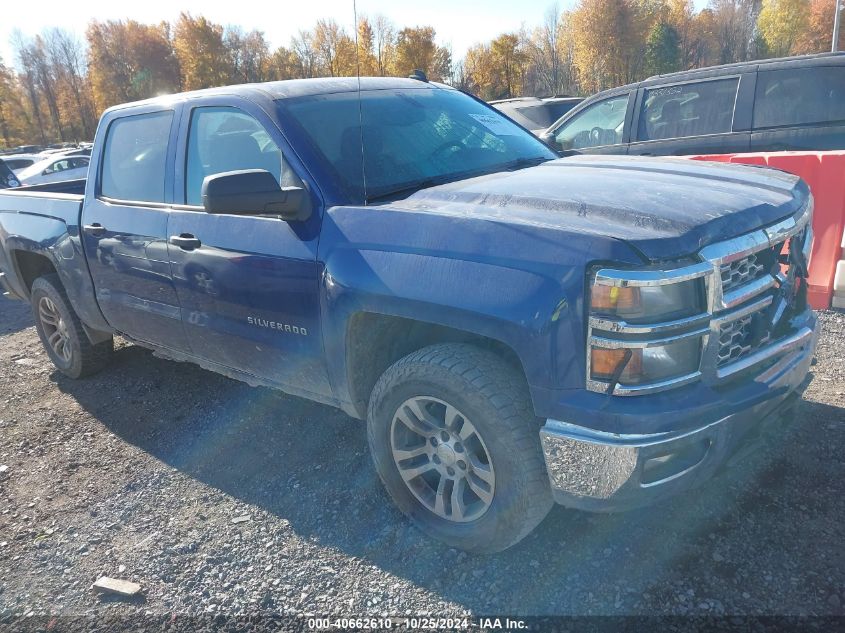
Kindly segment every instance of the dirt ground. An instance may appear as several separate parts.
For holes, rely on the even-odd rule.
[[[556,507],[536,531],[515,547],[496,556],[474,557],[443,546],[418,533],[389,503],[368,458],[364,426],[333,409],[267,390],[253,388],[189,365],[157,359],[145,349],[121,342],[112,368],[88,380],[70,381],[54,370],[41,348],[27,305],[0,298],[0,625],[44,615],[107,614],[240,614],[247,613],[363,615],[460,614],[761,614],[845,615],[845,314],[822,313],[823,334],[812,381],[788,431],[771,436],[759,452],[694,493],[641,510],[615,515],[591,515]],[[92,592],[91,583],[102,574],[141,583],[144,595],[136,600],[105,599]]]

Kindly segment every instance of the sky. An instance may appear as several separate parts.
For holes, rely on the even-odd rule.
[[[0,55],[7,66],[16,62],[11,44],[12,35],[16,29],[31,37],[46,28],[59,26],[83,36],[89,20],[128,19],[149,23],[175,20],[181,11],[204,15],[212,21],[226,25],[239,25],[248,31],[254,28],[263,31],[272,47],[287,46],[291,37],[301,29],[310,29],[319,18],[333,18],[350,30],[354,23],[353,0],[285,0],[270,3],[245,0],[234,2],[230,0],[145,0],[130,2],[110,0],[40,0],[36,2],[11,0],[12,11],[5,9],[0,28]],[[523,25],[530,28],[541,23],[553,0],[357,0],[358,15],[384,14],[398,26],[432,25],[436,29],[438,43],[451,46],[454,59],[460,59],[471,45],[491,39],[502,32],[517,30]],[[577,0],[560,0],[556,3],[561,10],[571,9]],[[696,8],[704,8],[708,0],[695,0]]]

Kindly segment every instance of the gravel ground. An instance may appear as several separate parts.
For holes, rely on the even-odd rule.
[[[0,625],[31,614],[228,614],[257,613],[360,615],[399,614],[709,614],[845,615],[845,362],[845,314],[822,313],[824,332],[812,381],[792,425],[749,458],[692,495],[626,514],[594,515],[555,508],[537,530],[514,548],[496,556],[476,557],[450,549],[419,534],[389,503],[368,458],[364,426],[334,409],[267,390],[253,388],[189,365],[157,359],[144,349],[121,342],[112,369],[88,380],[70,381],[54,370],[41,348],[26,305],[0,299]],[[102,574],[141,583],[144,596],[131,601],[99,598],[90,586]]]

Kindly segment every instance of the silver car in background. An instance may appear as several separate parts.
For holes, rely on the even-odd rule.
[[[86,178],[90,157],[85,155],[56,155],[44,159],[17,173],[18,178],[22,185],[32,185]]]

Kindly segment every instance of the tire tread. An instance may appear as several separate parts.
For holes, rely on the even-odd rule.
[[[504,550],[521,540],[541,522],[553,505],[547,473],[539,441],[539,425],[529,398],[525,381],[521,374],[493,353],[469,344],[457,343],[435,344],[409,354],[390,367],[376,384],[370,398],[368,417],[372,418],[376,406],[397,383],[418,379],[426,367],[443,369],[454,379],[473,389],[490,403],[498,412],[498,419],[511,445],[524,456],[524,470],[518,484],[519,512],[511,513],[511,524],[504,525],[492,542],[466,548],[481,552],[491,552]],[[372,447],[374,426],[368,423],[368,438]],[[513,524],[516,518],[518,525]]]

